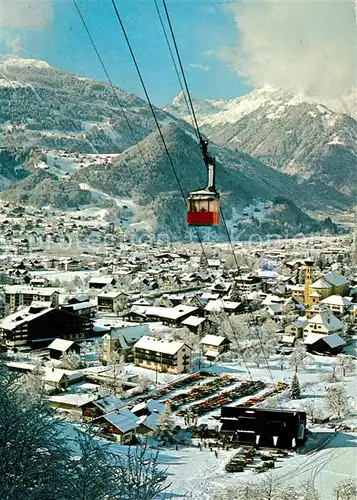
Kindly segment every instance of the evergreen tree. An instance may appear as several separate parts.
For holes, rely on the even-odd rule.
[[[290,389],[290,397],[293,399],[299,399],[301,398],[301,394],[299,380],[296,373],[295,373],[292,379],[292,381]]]

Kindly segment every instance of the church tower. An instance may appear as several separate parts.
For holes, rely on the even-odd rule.
[[[310,307],[311,305],[310,291],[310,287],[312,283],[312,274],[314,261],[310,258],[309,258],[305,260],[305,272],[304,293],[304,303],[306,307]]]

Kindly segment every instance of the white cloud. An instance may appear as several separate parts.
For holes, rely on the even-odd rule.
[[[12,53],[17,53],[21,51],[24,47],[21,39],[18,35],[16,38],[7,40],[6,42],[6,46],[10,49]]]
[[[40,29],[45,27],[51,22],[53,13],[51,0],[0,0],[0,26],[3,28],[30,29]]]
[[[190,69],[191,68],[196,69],[207,72],[207,71],[211,71],[212,67],[208,65],[204,65],[193,63],[189,64]]]
[[[234,18],[238,31],[238,44],[234,47],[225,47],[216,54],[236,71],[241,76],[247,77],[255,87],[269,84],[293,90],[301,90],[310,95],[329,98],[339,97],[351,91],[356,83],[357,68],[356,49],[355,13],[353,0],[286,0],[282,1],[272,0],[244,0],[240,3],[228,7]]]

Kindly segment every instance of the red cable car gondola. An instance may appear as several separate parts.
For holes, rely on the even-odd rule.
[[[204,161],[208,169],[208,186],[204,189],[197,190],[189,193],[187,200],[187,224],[191,226],[208,226],[219,225],[220,215],[220,197],[215,188],[215,159],[208,155],[207,149],[208,147],[208,140],[199,139],[203,155]]]

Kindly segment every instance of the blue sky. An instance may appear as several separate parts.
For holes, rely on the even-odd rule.
[[[212,54],[226,46],[237,44],[237,32],[233,17],[226,8],[226,4],[213,0],[168,0],[167,4],[170,12],[191,92],[196,95],[207,98],[233,98],[251,90],[248,84],[238,77],[234,70],[228,67],[216,56]],[[3,24],[0,36],[3,52],[10,53],[5,44],[19,38],[23,48],[16,53],[20,56],[46,60],[53,66],[81,75],[105,80],[105,76],[85,32],[78,15],[71,0],[53,0],[51,7],[52,14],[44,26],[21,26],[21,22],[12,22],[10,27]],[[180,90],[155,8],[154,0],[116,0],[150,94],[155,104],[162,105],[170,101]],[[125,89],[142,96],[142,90],[129,54],[109,0],[77,0],[113,82]],[[38,1],[36,8],[42,3]]]

